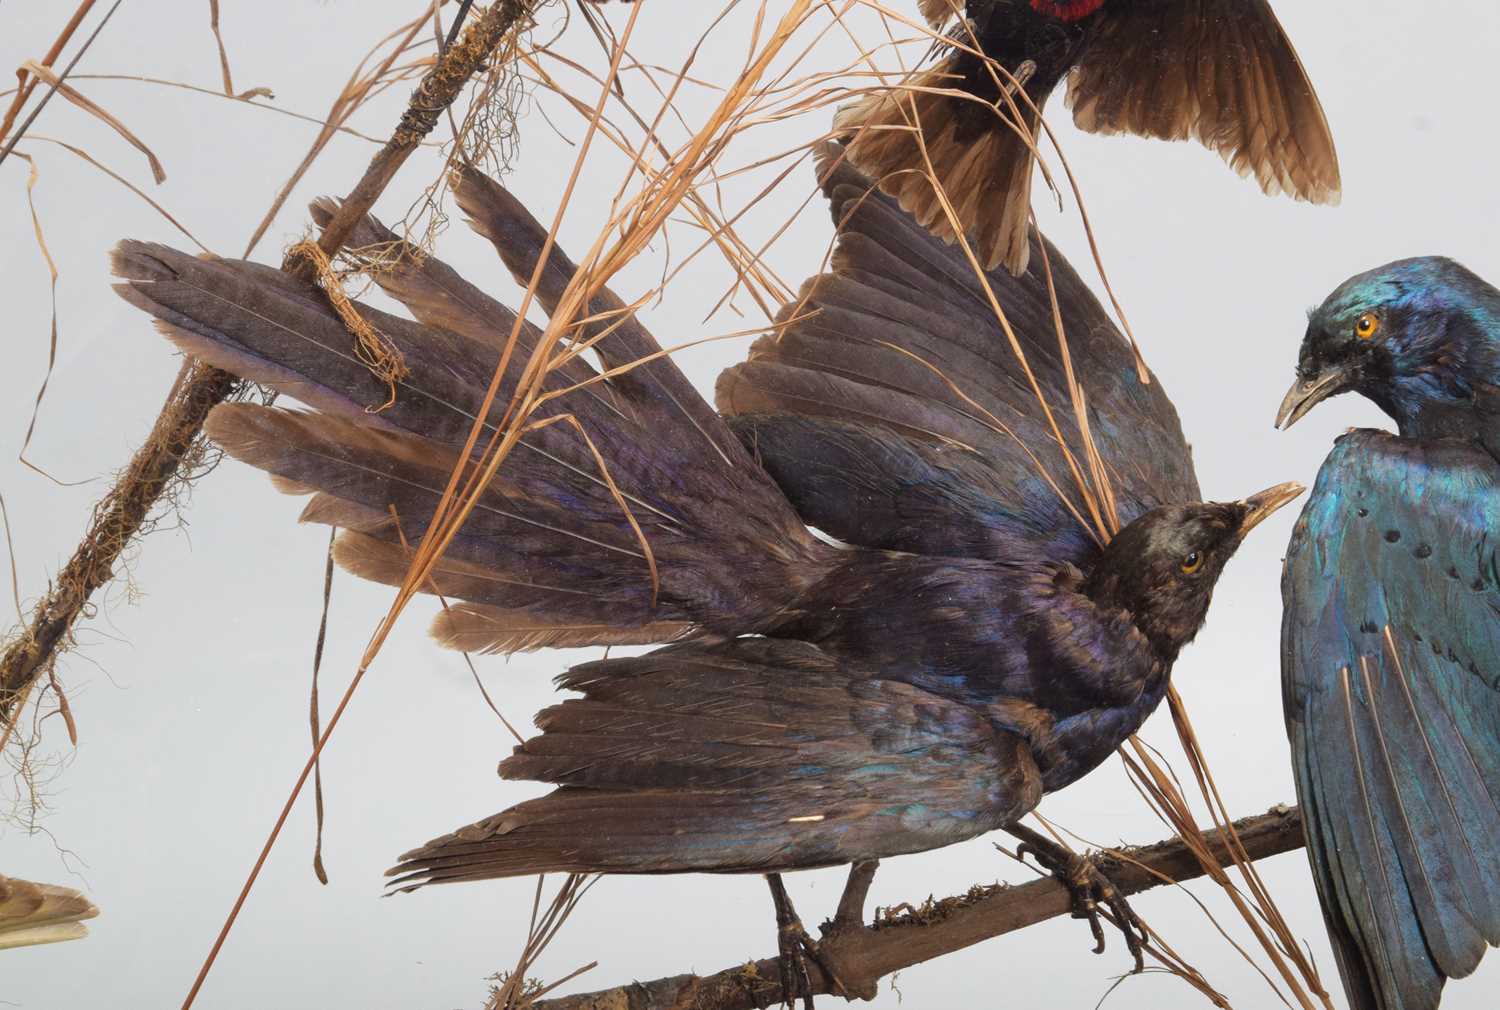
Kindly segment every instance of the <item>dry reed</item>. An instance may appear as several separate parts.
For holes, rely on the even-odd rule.
[[[792,291],[763,260],[784,226],[758,248],[742,239],[735,228],[806,158],[806,144],[731,169],[722,163],[733,143],[763,127],[826,112],[830,106],[900,82],[876,67],[876,55],[937,40],[928,28],[874,0],[792,0],[778,19],[759,3],[744,66],[728,84],[712,85],[694,76],[696,45],[675,72],[641,63],[627,53],[643,5],[630,5],[618,31],[603,16],[586,19],[609,56],[608,70],[600,74],[543,46],[527,47],[516,32],[502,72],[484,83],[446,150],[464,160],[485,154],[497,137],[512,137],[517,72],[581,117],[586,129],[535,274],[526,288],[508,346],[477,416],[487,417],[536,291],[538,278],[594,141],[601,139],[629,155],[630,166],[613,195],[612,210],[553,312],[494,433],[487,438],[476,422],[429,529],[412,551],[412,567],[393,604],[376,627],[348,689],[329,718],[261,856],[262,861],[340,719],[350,698],[412,596],[429,581],[434,565],[518,440],[541,424],[567,423],[587,442],[587,434],[568,415],[537,416],[555,395],[542,390],[545,377],[571,356],[586,352],[599,337],[580,339],[581,328],[594,320],[586,308],[605,285],[659,237],[679,210],[702,238],[684,257],[663,271],[661,283],[624,306],[620,318],[663,296],[684,265],[710,249],[722,256],[733,277],[720,304],[745,291],[769,320]],[[1121,755],[1144,796],[1192,849],[1235,907],[1294,999],[1305,1008],[1328,1001],[1313,969],[1235,840],[1201,747],[1175,692],[1169,707],[1214,829],[1236,853],[1244,892],[1220,869],[1185,795],[1172,777],[1137,740]],[[1109,475],[1090,437],[1086,391],[1074,375],[1048,268],[1059,351],[1067,367],[1072,418],[1082,436],[1072,444],[1027,364],[1023,348],[966,240],[960,242],[1065,461],[1066,474],[1040,473],[1098,542],[1106,542],[1120,526]],[[381,40],[352,73],[302,163],[294,170],[249,242],[248,255],[307,168],[358,108],[385,89],[432,67],[432,57],[416,55],[418,34],[436,5]],[[507,1007],[524,998],[525,968],[554,935],[588,887],[570,878],[540,921],[535,914],[527,952],[500,988]],[[850,16],[862,8],[874,12],[887,41],[864,47],[848,66],[805,71],[801,65],[820,40],[833,30],[857,38]],[[692,126],[676,107],[675,96],[686,86],[717,88],[718,102],[704,122]],[[772,173],[762,190],[733,212],[724,209],[722,183],[753,172]],[[659,105],[653,115],[640,114],[621,83],[626,71],[644,81]],[[225,94],[248,102],[260,89],[235,95],[215,5],[211,5]],[[1154,936],[1167,966],[1212,997],[1213,989]],[[559,75],[570,71],[592,82],[598,93],[591,103],[572,93]],[[1010,108],[998,111],[1012,127],[1025,130],[1013,90],[1002,89]],[[627,518],[631,509],[596,452],[598,468]],[[1100,257],[1070,169],[1066,172],[1097,263]],[[16,92],[0,140],[35,83],[34,78]],[[415,216],[440,213],[441,172],[430,199]],[[648,562],[642,578],[656,579],[649,543],[630,517]],[[675,144],[666,138],[668,121],[687,134]],[[937,196],[951,223],[957,219],[945,193]],[[190,1004],[212,961],[212,955],[186,1001]],[[941,376],[968,403],[961,382]],[[38,80],[56,52],[32,69]],[[429,230],[414,244],[420,248],[432,238]],[[1040,156],[1041,138],[1027,137]],[[908,124],[920,141],[919,122]],[[256,878],[253,870],[240,901]]]

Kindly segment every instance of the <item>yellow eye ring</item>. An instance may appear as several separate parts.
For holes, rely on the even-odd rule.
[[[1203,555],[1197,551],[1193,551],[1184,558],[1181,565],[1181,569],[1184,574],[1192,574],[1199,570],[1203,563]]]
[[[1354,329],[1355,335],[1362,340],[1371,340],[1380,327],[1380,320],[1375,314],[1367,312],[1360,315],[1356,321]]]

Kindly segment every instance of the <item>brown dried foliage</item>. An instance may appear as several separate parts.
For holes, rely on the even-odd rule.
[[[686,263],[711,248],[727,261],[735,278],[720,304],[745,291],[769,319],[791,290],[762,260],[778,234],[756,249],[739,237],[734,226],[805,161],[810,143],[729,169],[722,163],[733,141],[760,127],[815,113],[873,89],[900,86],[900,78],[878,69],[876,58],[905,32],[928,44],[938,38],[931,29],[874,0],[793,0],[778,19],[759,4],[747,58],[703,124],[687,124],[674,103],[681,88],[702,84],[692,73],[698,47],[672,72],[630,59],[627,48],[642,5],[626,7],[625,24],[606,41],[609,68],[601,74],[523,41],[534,4],[503,0],[474,20],[447,60],[411,56],[431,9],[388,36],[357,66],[301,165],[293,173],[249,244],[253,246],[309,165],[360,105],[393,84],[429,70],[396,130],[319,242],[324,253],[336,254],[350,225],[362,215],[487,59],[492,73],[448,150],[470,158],[510,124],[516,69],[580,116],[587,128],[548,239],[549,249],[593,142],[600,138],[629,155],[631,164],[614,197],[614,213],[600,229],[537,346],[496,433],[481,446],[477,425],[460,459],[478,450],[479,465],[455,470],[434,521],[412,553],[411,571],[390,611],[382,618],[348,690],[335,708],[261,855],[262,862],[358,683],[396,621],[519,438],[535,425],[535,410],[551,398],[541,386],[547,372],[591,345],[578,336],[589,299],[664,232],[670,218],[681,211],[702,239],[664,274],[662,283],[620,310],[627,315],[659,296]],[[103,504],[89,537],[34,616],[32,627],[0,662],[0,698],[16,702],[19,690],[49,663],[90,594],[107,580],[121,548],[136,535],[154,503],[191,462],[203,412],[236,387],[230,376],[200,368],[181,376],[155,433],[115,492]],[[1327,1003],[1316,976],[1249,863],[1256,856],[1235,835],[1181,703],[1174,695],[1171,711],[1215,829],[1204,834],[1176,780],[1134,740],[1125,758],[1143,793],[1179,835],[1185,852],[1224,889],[1298,1004]],[[1061,428],[1033,379],[1038,403],[1064,453],[1068,473],[1043,475],[1102,543],[1119,527],[1109,478],[1088,437],[1085,390],[1072,381],[1070,406],[1085,437],[1075,452],[1062,436]],[[878,13],[888,42],[862,47],[850,66],[803,72],[801,62],[823,36],[838,31],[855,38],[846,16],[862,6]],[[763,190],[731,214],[723,208],[719,187],[726,179],[756,171],[770,176]],[[570,879],[553,905],[557,915],[533,920],[532,941],[552,937],[585,888]],[[619,83],[625,69],[642,79],[660,102],[653,115],[640,115]],[[525,956],[502,984],[503,1006],[524,1005],[538,995],[525,989]],[[592,102],[560,83],[559,70],[579,71],[598,87]],[[1024,367],[1024,353],[992,291],[988,293],[997,321]],[[1243,893],[1220,868],[1216,853],[1226,847],[1248,889]],[[486,417],[517,338],[515,332],[479,415]],[[1209,994],[1213,991],[1178,960],[1172,968]],[[685,127],[686,139],[674,144],[665,138],[669,121]],[[534,276],[517,313],[523,320],[535,294]],[[1067,361],[1067,340],[1055,310],[1059,347]],[[226,55],[223,62],[224,92],[233,93]],[[960,236],[965,253],[980,278],[979,262]],[[954,210],[940,190],[937,197],[951,221]],[[239,898],[253,886],[259,860]],[[608,459],[597,460],[607,480]]]

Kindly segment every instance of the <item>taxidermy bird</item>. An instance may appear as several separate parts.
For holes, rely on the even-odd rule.
[[[1283,583],[1283,692],[1297,785],[1306,820],[1309,857],[1344,984],[1354,1010],[1430,1010],[1438,1005],[1445,979],[1468,976],[1500,935],[1500,572],[1495,551],[1500,544],[1500,399],[1500,292],[1450,259],[1424,258],[1395,262],[1347,280],[1311,314],[1293,386],[1276,416],[1279,428],[1292,424],[1328,396],[1354,390],[1394,418],[1400,435],[1362,429],[1340,438],[1324,464],[1289,546]]]
[[[654,593],[641,546],[578,433],[559,423],[529,432],[489,485],[433,574],[433,587],[455,603],[437,618],[435,636],[450,647],[503,652],[547,646],[674,643],[641,656],[582,663],[558,680],[577,696],[539,714],[540,732],[500,765],[503,777],[555,783],[556,789],[410,851],[394,871],[396,887],[557,871],[766,873],[852,863],[935,848],[1015,824],[1049,791],[1063,788],[1102,762],[1161,703],[1176,656],[1202,626],[1216,580],[1248,531],[1301,490],[1284,485],[1236,502],[1202,502],[1176,414],[1160,385],[1139,380],[1134,353],[1079,278],[1050,245],[1025,277],[989,276],[1075,456],[1082,459],[1040,259],[1051,261],[1061,314],[1124,529],[1103,547],[1061,490],[1068,466],[969,265],[825,149],[819,167],[841,234],[832,272],[809,281],[777,330],[719,380],[717,413],[666,356],[604,379],[580,356],[548,378],[559,399],[596,444],[653,550],[660,584]],[[516,316],[435,258],[404,258],[373,278],[411,310],[415,323],[363,305],[358,311],[400,349],[408,370],[389,409],[370,414],[387,390],[352,352],[352,338],[320,293],[272,269],[125,241],[114,255],[122,296],[153,315],[184,352],[301,399],[312,411],[239,404],[216,407],[206,430],[229,454],[272,473],[282,489],[313,494],[303,518],[340,526],[335,559],[363,577],[400,583],[468,435]],[[516,278],[531,278],[547,232],[497,183],[466,169],[454,185],[458,201]],[[606,291],[594,299],[581,332],[610,370],[660,351],[656,340]],[[492,435],[540,333],[525,323],[492,411],[477,421]],[[576,267],[556,248],[541,273],[536,298],[552,312]],[[353,246],[395,237],[368,219]]]
[[[97,916],[100,912],[82,893],[72,888],[38,883],[0,876],[0,950],[72,940],[86,936],[88,931],[81,921]]]
[[[1027,264],[1033,149],[1042,145],[1039,117],[1052,91],[1066,78],[1069,104],[1080,129],[1103,134],[1125,133],[1165,140],[1196,139],[1221,154],[1240,175],[1254,175],[1264,191],[1319,203],[1337,202],[1341,185],[1334,144],[1315,91],[1267,0],[969,0],[960,12],[959,0],[918,0],[922,13],[936,29],[958,16],[946,58],[892,88],[872,95],[840,111],[834,125],[848,141],[850,160],[925,225],[950,241],[956,232],[930,181],[941,182],[960,229],[968,234],[982,265],[1022,272]]]

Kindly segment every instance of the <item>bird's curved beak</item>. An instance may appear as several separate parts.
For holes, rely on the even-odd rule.
[[[1283,430],[1288,428],[1307,413],[1321,401],[1346,389],[1350,381],[1350,375],[1345,368],[1336,366],[1327,369],[1311,379],[1298,379],[1288,391],[1276,413],[1275,428]]]
[[[1306,489],[1304,485],[1298,482],[1293,481],[1279,484],[1243,499],[1238,503],[1247,509],[1240,525],[1240,537],[1244,536],[1257,525],[1302,494]]]

